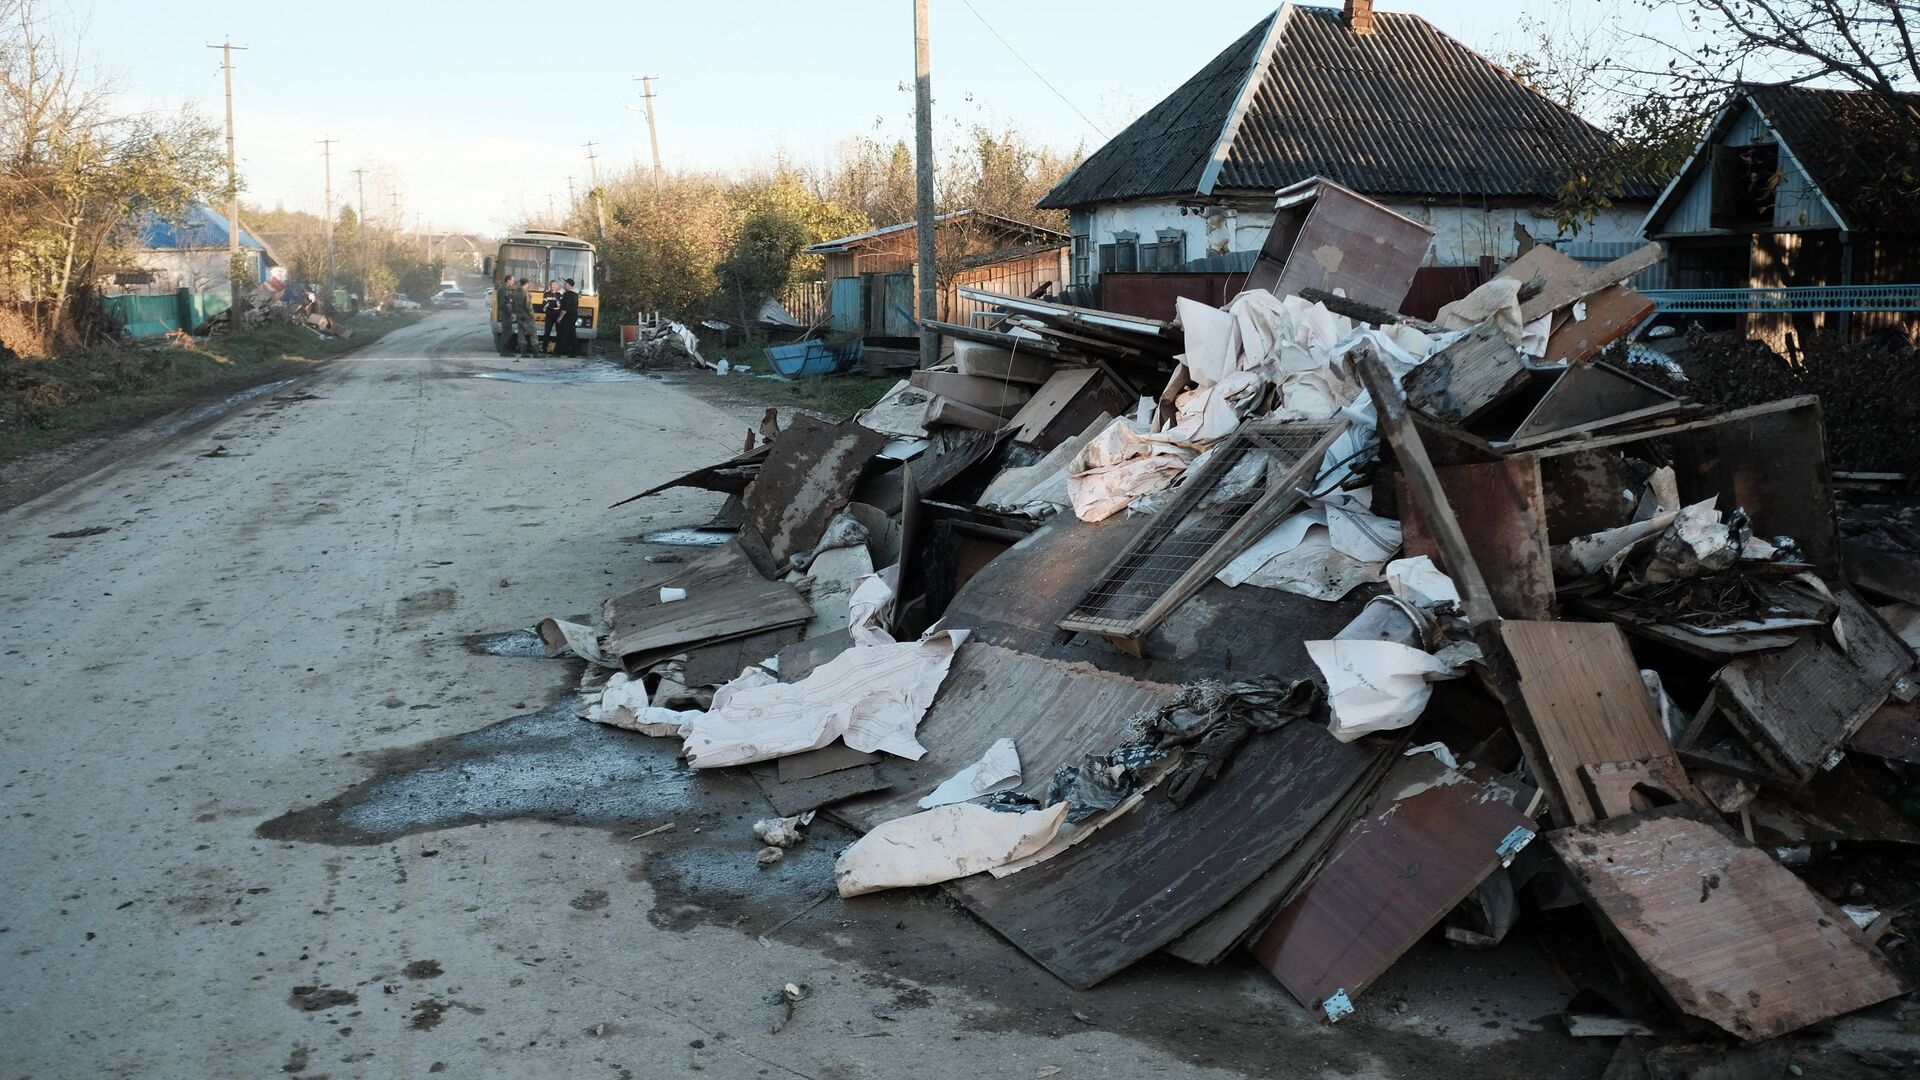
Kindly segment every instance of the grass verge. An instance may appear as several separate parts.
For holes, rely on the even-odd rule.
[[[0,360],[0,461],[7,461],[87,437],[126,429],[189,404],[216,399],[258,384],[310,372],[317,363],[368,344],[416,320],[412,315],[356,323],[351,339],[325,338],[300,325],[276,324],[240,334],[198,341],[193,348],[103,344],[76,355],[44,360]]]
[[[681,377],[683,382],[706,385],[695,387],[744,404],[763,403],[771,406],[802,409],[835,422],[846,420],[878,399],[900,379],[895,376],[877,377],[855,374],[836,375],[789,381],[776,378],[764,378],[755,373],[718,376],[696,371]]]

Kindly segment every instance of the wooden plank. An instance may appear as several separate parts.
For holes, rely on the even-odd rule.
[[[1353,1008],[1353,1000],[1534,834],[1535,823],[1483,786],[1425,753],[1403,759],[1389,772],[1371,812],[1351,827],[1303,891],[1280,911],[1251,948],[1255,956],[1299,1002],[1324,1020],[1335,1021]]]
[[[1569,317],[1549,335],[1544,359],[1548,362],[1581,362],[1591,358],[1644,322],[1656,309],[1654,302],[1628,285],[1615,284],[1589,295],[1585,301],[1585,319],[1576,320]]]
[[[1675,806],[1550,833],[1548,839],[1592,907],[1643,965],[1675,1008],[1749,1042],[1773,1038],[1896,996],[1907,990],[1901,978],[1845,915],[1766,854],[1702,809]]]
[[[1378,413],[1380,425],[1407,480],[1410,496],[1409,504],[1419,507],[1441,556],[1441,565],[1454,582],[1470,624],[1487,624],[1498,618],[1498,611],[1458,521],[1447,502],[1446,496],[1417,428],[1410,420],[1405,401],[1390,374],[1369,345],[1362,345],[1350,358],[1357,368]]]
[[[1524,356],[1508,341],[1504,333],[1490,323],[1482,323],[1423,362],[1405,376],[1402,384],[1409,406],[1435,418],[1453,424],[1467,424],[1524,387],[1532,378]]]
[[[885,446],[888,437],[855,423],[831,424],[802,413],[795,413],[773,443],[758,476],[742,496],[745,521],[764,540],[776,572],[784,572],[792,555],[812,551],[833,515],[846,504],[867,463]]]
[[[1889,760],[1920,764],[1920,701],[1905,703],[1889,700],[1877,709],[1847,738],[1846,745],[1851,750]]]
[[[1674,396],[1601,363],[1575,365],[1562,373],[1508,440],[1516,446],[1532,445],[1677,409],[1680,404]]]
[[[1538,620],[1552,619],[1556,590],[1546,536],[1545,502],[1538,461],[1529,455],[1516,455],[1495,463],[1436,467],[1435,475],[1501,617]],[[1400,501],[1404,555],[1444,558],[1417,499],[1406,489],[1406,475],[1402,472]]]
[[[688,687],[718,686],[739,676],[744,668],[775,656],[785,647],[801,640],[804,630],[800,623],[790,626],[758,632],[688,649],[682,681]]]
[[[1807,634],[1787,650],[1738,658],[1715,675],[1722,711],[1765,762],[1793,783],[1805,783],[1826,763],[1830,755],[1881,706],[1904,668],[1886,665],[1866,668],[1822,638]]]
[[[971,429],[982,432],[996,432],[1009,425],[1010,420],[992,412],[974,407],[947,397],[936,397],[929,413],[930,423]]]
[[[608,620],[612,633],[606,647],[609,655],[622,657],[741,636],[805,622],[813,617],[812,609],[790,584],[760,578],[736,539],[665,580],[608,602]],[[663,604],[658,596],[661,587],[683,588],[688,595],[682,600]]]
[[[1540,295],[1522,304],[1522,322],[1530,322],[1616,284],[1662,261],[1664,253],[1659,243],[1650,243],[1579,277],[1561,276],[1550,277]]]
[[[1135,402],[1096,367],[1069,368],[1059,368],[1010,421],[1014,429],[1013,441],[1047,451],[1080,433],[1098,414],[1131,415]]]
[[[1671,759],[1659,761],[1584,764],[1578,769],[1584,792],[1601,818],[1621,816],[1676,802],[1688,802],[1704,806],[1709,804],[1705,796],[1698,791],[1683,773],[1671,767]]]
[[[1585,790],[1580,777],[1580,766],[1621,762],[1658,762],[1684,777],[1620,630],[1611,624],[1593,623],[1506,621],[1501,624],[1499,636],[1515,666],[1530,731],[1520,731],[1529,764],[1558,820],[1583,825],[1602,816]]]
[[[837,741],[826,747],[777,759],[775,772],[782,783],[813,778],[863,765],[870,765],[881,759],[878,753],[857,751]]]

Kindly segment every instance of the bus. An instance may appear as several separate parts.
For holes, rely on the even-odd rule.
[[[597,263],[594,244],[560,231],[528,228],[513,233],[501,241],[496,255],[485,260],[484,271],[494,284],[489,313],[494,343],[500,355],[508,355],[513,349],[507,333],[511,322],[503,280],[508,276],[529,282],[528,293],[536,322],[545,332],[545,316],[541,310],[548,281],[572,278],[579,297],[576,330],[583,345],[595,339],[599,322],[598,279],[604,275],[604,267]]]

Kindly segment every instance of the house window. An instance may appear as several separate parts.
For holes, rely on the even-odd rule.
[[[1114,243],[1100,246],[1100,268],[1102,273],[1117,272],[1133,272],[1139,269],[1139,251],[1138,234],[1133,232],[1117,232],[1113,234]]]
[[[1072,282],[1077,285],[1090,283],[1093,279],[1093,251],[1092,236],[1085,234],[1075,234],[1072,241]]]
[[[1773,222],[1779,173],[1779,147],[1777,141],[1747,146],[1715,146],[1712,150],[1710,224],[1713,228],[1738,229],[1770,226]]]
[[[1140,250],[1140,269],[1150,271],[1178,271],[1184,264],[1185,233],[1179,230],[1159,230],[1156,234],[1156,243],[1143,245]]]

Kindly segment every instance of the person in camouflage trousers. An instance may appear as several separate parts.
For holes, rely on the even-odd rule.
[[[535,326],[526,281],[522,279],[509,288],[509,298],[514,327],[511,339],[519,356],[534,356]]]

